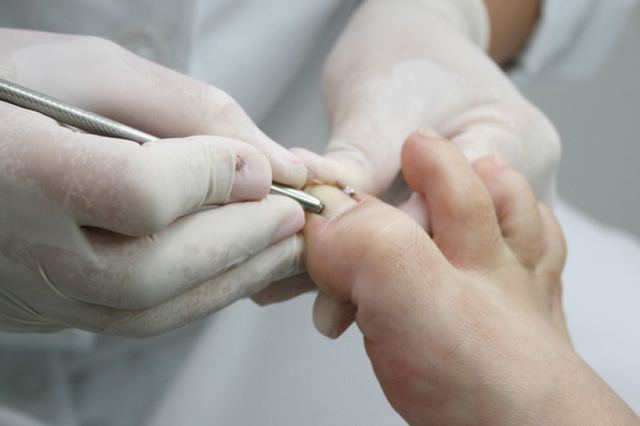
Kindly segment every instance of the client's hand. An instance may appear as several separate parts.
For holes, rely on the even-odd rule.
[[[309,215],[304,235],[307,245],[307,264],[309,276],[328,296],[318,299],[318,305],[332,297],[352,306],[352,318],[344,317],[340,327],[331,331],[337,336],[354,318],[363,335],[367,352],[384,391],[394,408],[411,424],[604,424],[633,414],[573,351],[568,335],[561,306],[561,275],[567,251],[560,227],[548,208],[538,202],[525,178],[515,170],[505,167],[500,158],[488,157],[480,160],[472,167],[457,146],[426,132],[409,138],[402,151],[403,171],[410,188],[427,198],[431,236],[404,213],[367,195],[356,201],[329,187],[318,187],[315,191],[327,204],[326,217]]]

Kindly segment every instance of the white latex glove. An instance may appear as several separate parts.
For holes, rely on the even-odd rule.
[[[304,159],[310,168],[309,182],[340,183],[377,196],[384,193],[400,170],[400,150],[405,139],[420,128],[429,127],[457,143],[471,162],[487,155],[501,155],[511,166],[520,170],[532,184],[538,198],[547,203],[552,202],[555,195],[554,179],[560,151],[559,139],[549,120],[522,96],[504,73],[484,52],[488,34],[486,13],[480,0],[411,0],[400,3],[392,0],[369,0],[356,13],[329,58],[325,74],[325,95],[334,131],[324,156],[304,155]]]
[[[296,157],[266,137],[228,95],[216,89],[142,59],[109,42],[99,39],[0,29],[0,76],[165,139],[144,144],[77,133],[42,115],[0,101],[0,329],[7,331],[50,331],[73,327],[95,332],[128,336],[147,336],[161,333],[197,320],[265,287],[269,283],[301,272],[302,243],[297,233],[305,223],[302,208],[289,198],[267,195],[271,180],[298,187],[304,183],[307,169]],[[185,215],[189,211],[208,204],[223,206]]]
[[[559,159],[560,147],[558,135],[548,119],[522,96],[500,68],[485,53],[488,37],[488,22],[484,5],[481,0],[409,0],[400,2],[393,0],[368,0],[356,12],[328,59],[325,72],[325,95],[333,130],[324,157],[298,148],[293,151],[309,166],[308,184],[319,182],[351,187],[361,192],[382,196],[400,172],[400,149],[408,136],[419,129],[429,127],[459,145],[471,163],[487,155],[501,155],[508,165],[522,172],[529,181],[540,200],[552,206],[555,196],[555,172]],[[336,326],[350,310],[331,303],[321,293],[314,316],[317,325],[324,334],[336,335]],[[309,281],[303,277],[297,277],[286,283],[275,283],[254,297],[262,304],[283,300],[311,287]],[[414,195],[402,208],[426,228],[428,224],[424,201],[419,195]],[[397,199],[396,194],[387,194],[389,200]]]

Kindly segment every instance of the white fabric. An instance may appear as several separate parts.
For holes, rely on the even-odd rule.
[[[165,424],[250,425],[404,424],[386,402],[374,378],[355,328],[333,343],[316,333],[311,322],[311,295],[280,305],[262,309],[244,300],[202,322],[156,338],[139,341],[98,336],[90,345],[83,338],[49,337],[26,336],[23,340],[0,334],[0,424],[19,424],[15,413],[8,414],[2,407],[10,407],[40,420],[45,425],[107,424],[112,425],[161,425]],[[228,91],[259,121],[270,136],[289,145],[305,145],[318,150],[327,139],[327,125],[319,120],[322,115],[318,78],[323,56],[356,1],[208,1],[166,1],[161,8],[156,1],[60,1],[53,5],[47,0],[4,0],[0,25],[107,36],[168,66],[187,71]],[[640,411],[640,344],[637,337],[640,333],[640,242],[599,225],[560,202],[557,212],[566,232],[570,253],[565,275],[565,302],[569,325],[577,350],[636,411]],[[527,76],[538,75],[543,68],[563,75],[592,65],[591,51],[577,37],[616,30],[630,1],[596,1],[548,0],[540,27],[520,64]],[[242,45],[251,55],[234,56],[220,41],[226,38]],[[242,31],[257,18],[261,29],[256,33]],[[263,5],[279,4],[273,11]],[[65,346],[60,339],[77,342]],[[555,66],[554,61],[574,65]],[[604,45],[592,52],[607,50]]]
[[[518,84],[523,84],[534,79],[567,80],[579,80],[586,79],[595,74],[606,59],[607,54],[611,51],[623,30],[632,10],[637,4],[638,0],[545,0],[539,23],[527,47],[510,73],[513,80]]]
[[[195,38],[188,68],[190,75],[214,85],[226,91],[237,100],[255,121],[261,121],[314,53],[335,17],[349,12],[354,4],[354,0],[305,0],[303,5],[286,0],[251,0],[243,2],[235,2],[222,13],[218,11],[218,1],[201,1],[194,30]]]

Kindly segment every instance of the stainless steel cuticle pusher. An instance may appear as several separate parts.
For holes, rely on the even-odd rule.
[[[130,140],[141,144],[147,142],[158,140],[158,138],[130,127],[118,122],[71,105],[32,90],[4,79],[0,78],[0,100],[41,113],[58,121],[92,134]],[[272,183],[270,193],[289,197],[299,202],[306,211],[319,214],[325,208],[320,199],[306,192]]]

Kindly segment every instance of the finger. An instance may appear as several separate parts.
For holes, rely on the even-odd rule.
[[[312,282],[308,274],[304,273],[283,280],[272,283],[264,289],[251,296],[251,299],[260,306],[265,306],[270,304],[279,303],[296,297],[302,294],[312,291],[317,290],[317,286]]]
[[[477,161],[474,165],[474,169],[484,183],[491,196],[503,239],[512,252],[524,266],[533,269],[538,262],[540,248],[541,226],[541,221],[536,198],[526,178],[516,170],[509,168],[501,157],[486,157]]]
[[[229,270],[237,267],[275,243],[293,235],[301,229],[304,223],[304,214],[298,203],[285,197],[270,196],[259,202],[233,204],[216,209],[196,212],[180,218],[166,228],[155,234],[145,237],[129,237],[96,228],[84,229],[85,235],[91,246],[92,252],[81,259],[72,254],[62,254],[42,265],[43,272],[59,291],[70,297],[90,303],[125,309],[140,309],[156,305],[187,291]]]
[[[306,177],[306,169],[300,160],[261,132],[241,107],[226,93],[199,81],[138,57],[112,42],[97,38],[60,36],[42,33],[33,36],[32,45],[27,49],[19,50],[11,55],[16,67],[17,83],[121,122],[161,138],[178,138],[195,135],[215,135],[244,141],[258,148],[268,159],[273,168],[274,181],[300,188]]]
[[[407,182],[412,189],[425,197],[429,210],[431,228],[434,241],[447,259],[455,266],[473,268],[495,262],[496,254],[502,247],[501,237],[491,198],[486,189],[461,152],[455,145],[431,132],[426,131],[412,136],[406,142],[402,152],[403,173]]]
[[[541,245],[537,269],[537,273],[545,277],[544,282],[551,286],[556,286],[560,279],[566,261],[567,253],[567,245],[560,225],[557,219],[551,210],[543,203],[539,202],[538,205],[541,219],[542,227]]]
[[[101,306],[66,298],[56,309],[46,306],[42,306],[42,312],[62,324],[97,333],[130,337],[148,337],[158,335],[186,325],[210,315],[238,300],[249,296],[262,289],[271,282],[280,280],[300,270],[302,264],[301,257],[303,242],[299,235],[294,235],[264,250],[239,267],[231,269],[161,304],[144,309],[134,310],[125,310]]]
[[[357,312],[357,307],[353,305],[350,301],[338,300],[333,298],[323,291],[320,291],[316,298],[313,309],[313,321],[316,328],[321,334],[334,340],[344,333],[355,320]]]
[[[55,204],[65,204],[80,225],[98,227],[128,235],[147,235],[158,231],[189,210],[205,205],[217,205],[238,201],[262,199],[268,192],[271,181],[271,171],[267,159],[250,145],[226,138],[201,136],[177,140],[160,140],[141,145],[127,141],[76,133],[39,114],[3,104],[0,108],[7,118],[0,125],[3,130],[3,145],[19,173],[13,176],[27,185],[35,185],[44,196]],[[20,132],[12,131],[7,126],[21,128]]]

